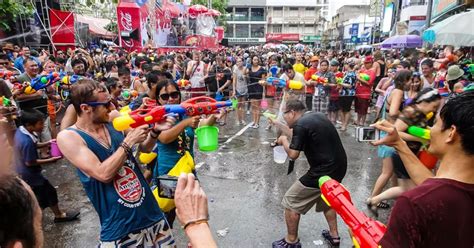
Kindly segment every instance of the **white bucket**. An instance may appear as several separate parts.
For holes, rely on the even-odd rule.
[[[284,164],[288,156],[283,146],[276,146],[273,148],[274,162],[280,164]]]

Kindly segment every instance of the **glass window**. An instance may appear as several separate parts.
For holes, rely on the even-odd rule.
[[[312,25],[305,25],[304,28],[304,33],[306,34],[310,34],[314,33],[314,26]]]
[[[262,38],[265,36],[265,25],[263,24],[253,24],[255,25],[251,25],[251,37]]]
[[[299,33],[298,30],[298,25],[289,25],[289,33]]]
[[[235,37],[240,38],[248,38],[249,36],[249,25],[247,24],[236,24],[235,27]]]
[[[292,11],[298,11],[298,7],[290,7],[289,10]]]
[[[282,11],[283,9],[283,7],[274,7],[273,10],[276,11]]]
[[[249,9],[247,8],[235,8],[235,12],[234,21],[248,21],[249,19]]]
[[[232,7],[228,7],[227,9],[226,7],[226,15],[225,13],[226,20],[231,21],[233,20],[233,9]]]
[[[228,25],[226,26],[225,37],[234,37],[234,25]]]
[[[273,28],[273,33],[281,33],[282,31],[282,26],[280,25],[274,25]]]
[[[264,21],[265,19],[264,13],[264,9],[262,8],[251,8],[251,13],[250,18],[251,16],[251,21]]]
[[[313,11],[314,13],[315,9],[314,7],[313,7],[306,7],[306,11]]]

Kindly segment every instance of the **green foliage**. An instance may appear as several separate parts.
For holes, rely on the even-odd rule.
[[[34,8],[30,4],[26,4],[26,5],[17,0],[1,0],[0,3],[0,29],[7,31],[7,32],[11,30],[11,26],[16,20],[20,15],[31,16],[32,16],[34,12]]]
[[[104,27],[107,31],[114,33],[118,33],[118,26],[116,20],[112,20],[111,22]]]
[[[218,25],[223,26],[225,26],[225,17],[227,5],[227,0],[212,0],[212,8],[219,11],[221,14],[221,16],[217,18]],[[208,5],[208,0],[192,0],[192,4],[199,4],[203,5],[207,7]]]

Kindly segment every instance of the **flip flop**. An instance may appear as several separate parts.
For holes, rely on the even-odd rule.
[[[383,202],[378,203],[377,206],[379,208],[386,209],[390,208],[390,205],[388,203],[381,201]]]
[[[54,222],[56,223],[67,222],[77,220],[79,215],[80,215],[80,212],[76,211],[72,211],[74,212],[66,212],[65,216],[63,217],[58,218],[54,218]]]
[[[338,247],[340,244],[341,237],[332,237],[330,234],[329,230],[323,230],[322,233],[322,237],[323,235],[324,239],[330,243],[332,247]]]

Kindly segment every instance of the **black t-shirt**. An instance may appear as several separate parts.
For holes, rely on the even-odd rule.
[[[346,173],[347,165],[347,159],[345,151],[336,129],[323,113],[307,112],[297,121],[293,128],[293,135],[290,147],[292,150],[304,151],[310,166],[309,171],[300,178],[301,183],[307,187],[319,188],[318,181],[320,177],[327,175],[336,180],[341,182]]]
[[[206,81],[207,86],[210,92],[215,92],[221,87],[229,80],[231,80],[232,74],[232,73],[229,68],[218,66],[216,65],[211,68],[209,72],[209,75]],[[227,92],[228,88],[226,88]]]

